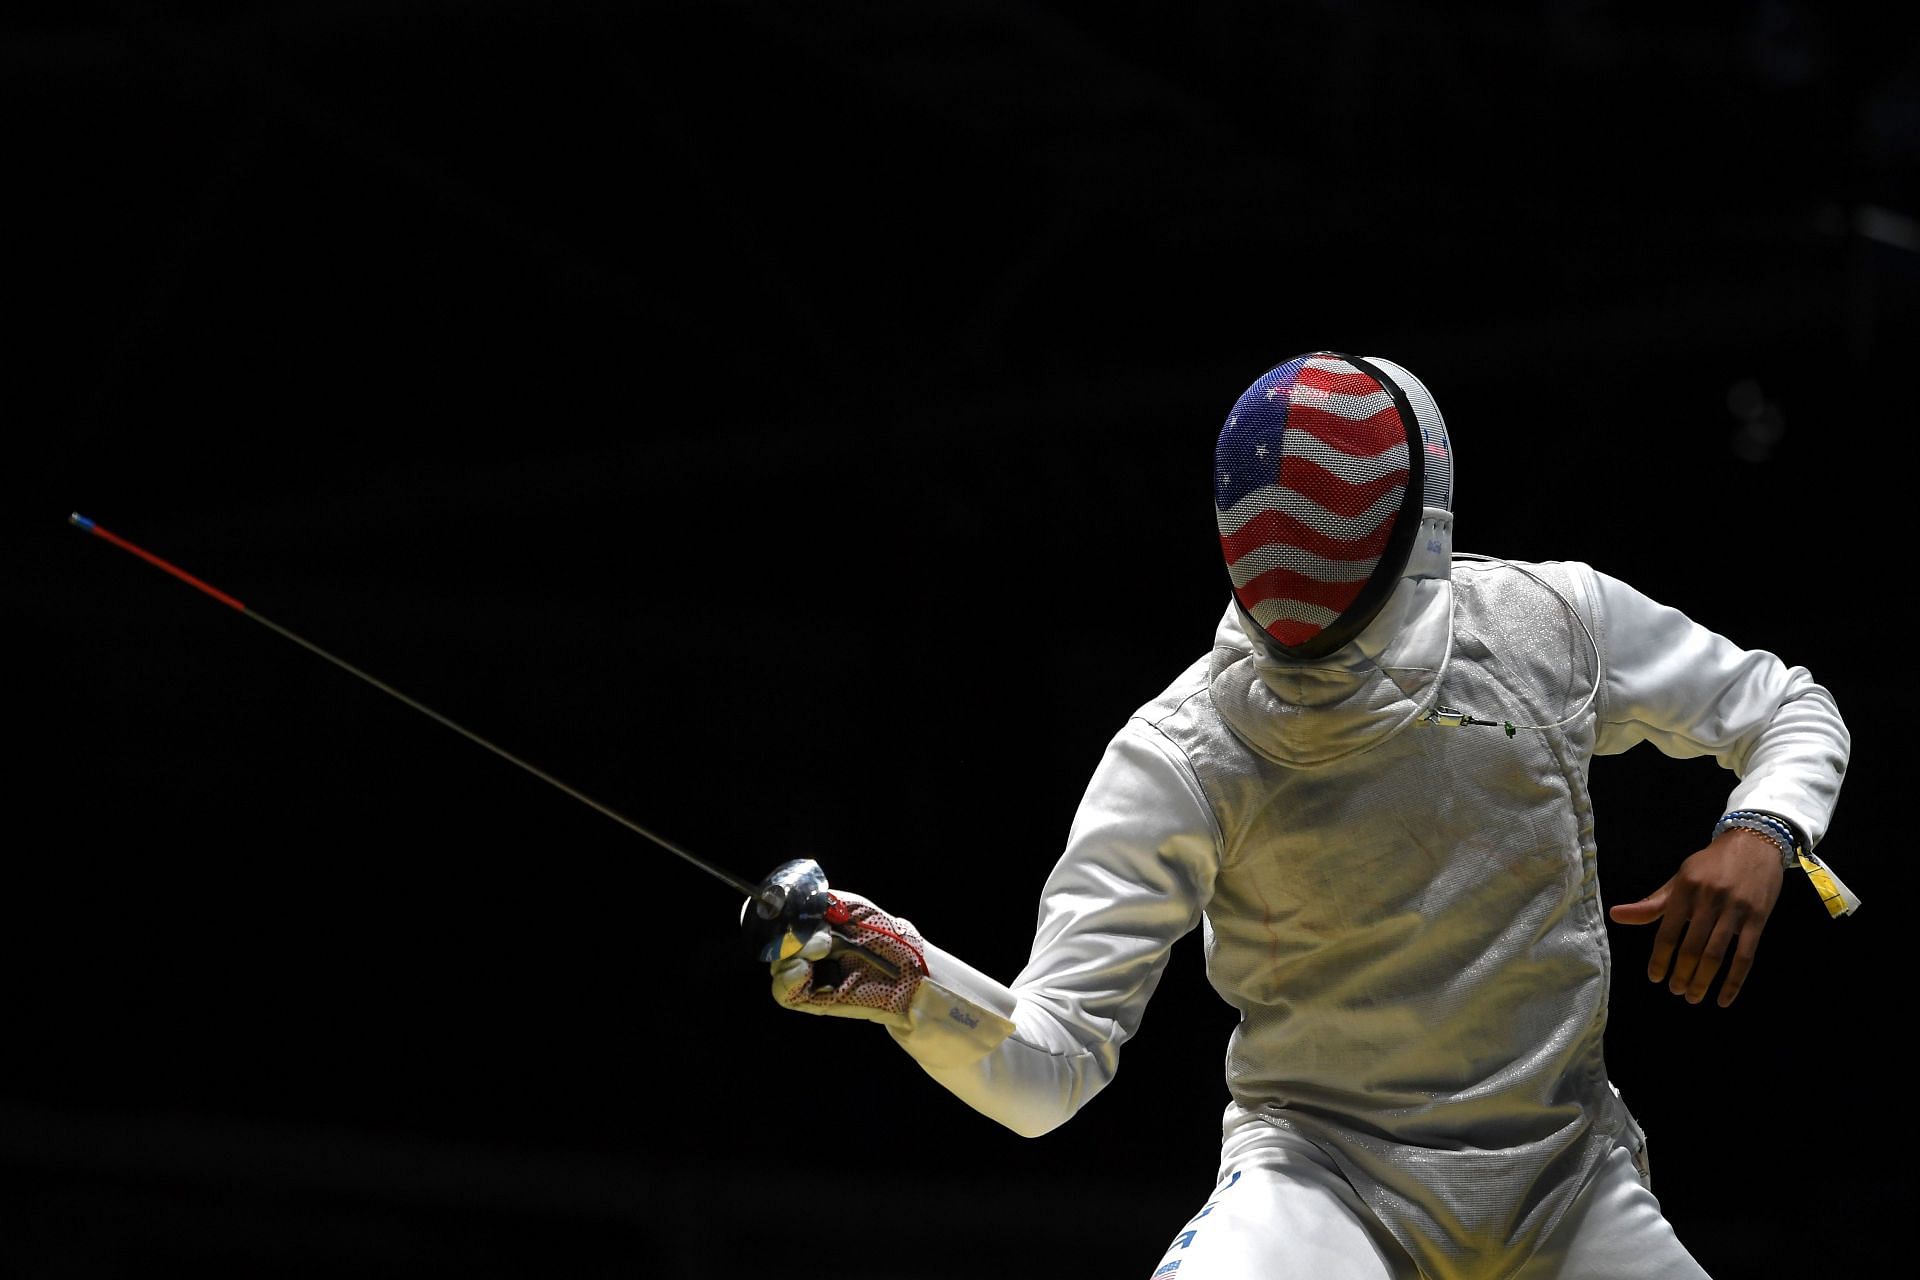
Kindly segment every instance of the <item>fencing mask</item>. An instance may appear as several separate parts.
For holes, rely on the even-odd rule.
[[[1252,623],[1246,629],[1276,659],[1309,659],[1324,656],[1350,642],[1378,613],[1406,569],[1425,506],[1451,509],[1451,455],[1443,420],[1425,386],[1392,362],[1318,351],[1295,357],[1263,373],[1237,400],[1220,434],[1216,450],[1215,495],[1219,532],[1236,602]]]

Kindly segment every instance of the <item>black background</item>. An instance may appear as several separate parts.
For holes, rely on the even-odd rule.
[[[1315,3],[571,4],[288,1],[14,6],[4,28],[10,163],[12,769],[0,1159],[0,1269],[13,1276],[798,1276],[1145,1275],[1211,1184],[1228,1018],[1185,940],[1113,1087],[1054,1135],[1020,1140],[951,1099],[873,1028],[778,1011],[734,932],[738,895],[566,795],[66,521],[77,510],[668,839],[748,879],[801,855],[1001,978],[1020,968],[1039,886],[1107,736],[1204,648],[1226,599],[1204,479],[1224,409],[1271,363],[1319,346],[1397,359],[1433,388],[1455,437],[1460,550],[1591,561],[1726,633],[1812,669],[1848,714],[1855,760],[1825,851],[1867,906],[1838,923],[1789,880],[1748,991],[1731,1010],[1683,1004],[1641,977],[1650,934],[1617,929],[1610,1068],[1653,1135],[1657,1192],[1682,1235],[1718,1278],[1872,1272],[1913,1189],[1898,1147],[1907,1076],[1898,922],[1913,882],[1897,827],[1908,707],[1900,597],[1912,486],[1917,80],[1914,23],[1792,3]],[[1702,841],[1732,779],[1645,748],[1595,765],[1606,901],[1641,897]]]

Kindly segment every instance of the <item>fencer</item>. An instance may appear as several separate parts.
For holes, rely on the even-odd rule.
[[[1851,740],[1832,694],[1805,669],[1733,642],[1585,562],[1515,562],[1453,553],[1453,453],[1445,421],[1428,387],[1393,361],[1318,351],[1278,363],[1239,395],[1217,436],[1213,485],[1230,596],[1208,651],[1120,725],[1097,764],[1042,891],[1029,961],[1009,985],[976,970],[864,896],[836,890],[846,934],[896,962],[891,976],[837,953],[824,926],[770,960],[773,998],[794,1011],[878,1022],[933,1079],[978,1111],[1025,1136],[1049,1133],[1110,1084],[1178,939],[1200,928],[1209,983],[1240,1015],[1228,1043],[1218,1179],[1140,1272],[1162,1280],[1573,1280],[1678,1280],[1705,1275],[1654,1198],[1644,1132],[1608,1072],[1603,1044],[1611,966],[1589,774],[1592,761],[1647,742],[1669,757],[1712,756],[1734,779],[1665,884],[1612,910],[1618,924],[1652,926],[1646,972],[1692,1003],[1737,998],[1788,871],[1806,874],[1837,915],[1859,903],[1818,856],[1847,766]]]

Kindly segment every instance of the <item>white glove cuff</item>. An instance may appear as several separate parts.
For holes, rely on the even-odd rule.
[[[970,1065],[994,1050],[1014,1031],[1015,996],[1007,987],[928,943],[923,946],[928,969],[907,1009],[907,1027],[889,1025],[889,1031],[915,1059],[927,1068],[954,1068]]]

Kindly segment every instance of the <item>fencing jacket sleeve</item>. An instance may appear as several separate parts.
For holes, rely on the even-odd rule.
[[[1789,666],[1766,650],[1744,649],[1615,578],[1593,570],[1600,641],[1607,670],[1595,754],[1616,754],[1646,740],[1667,756],[1682,758],[1710,755],[1739,779],[1725,806],[1775,812],[1796,825],[1812,849],[1823,838],[1840,789],[1850,750],[1850,739],[1833,697],[1804,667]]]
[[[1039,1136],[1065,1121],[1112,1080],[1122,1044],[1135,1033],[1176,941],[1195,927],[1209,898],[1219,844],[1211,811],[1179,750],[1148,723],[1134,718],[1110,742],[1079,806],[1064,853],[1045,884],[1030,961],[1009,989],[929,945],[929,977],[957,1003],[892,1034],[936,1080],[974,1108],[1025,1136]],[[984,1008],[1004,1019],[1006,1036],[987,1053],[973,1027]]]

